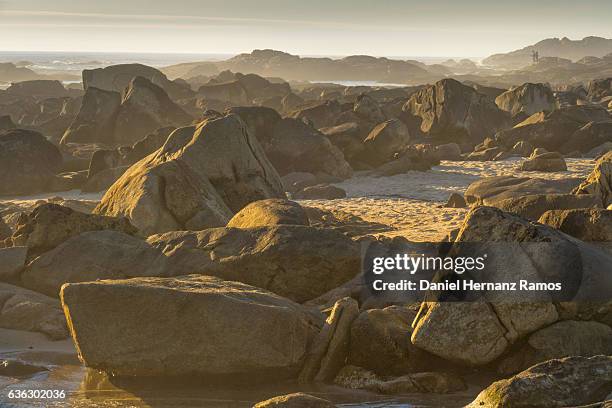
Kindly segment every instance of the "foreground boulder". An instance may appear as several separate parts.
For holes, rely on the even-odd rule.
[[[472,408],[487,408],[522,407],[526,408],[539,407],[559,407],[582,406],[603,401],[612,390],[612,356],[595,356],[590,358],[582,357],[570,357],[562,359],[548,361],[532,367],[508,379],[497,381],[481,392],[475,400],[468,406]]]
[[[32,291],[8,284],[0,283],[0,327],[6,329],[32,331],[43,333],[54,340],[60,340],[68,337],[68,331],[66,327],[66,323],[60,305],[56,299]]]
[[[61,289],[61,300],[79,356],[86,366],[102,370],[117,376],[191,376],[212,377],[225,383],[235,383],[245,380],[271,381],[295,377],[303,364],[308,345],[320,326],[320,317],[309,312],[304,307],[266,291],[242,283],[225,281],[213,277],[191,275],[178,278],[148,278],[68,284]]]
[[[162,148],[129,168],[106,193],[95,212],[100,214],[129,217],[133,224],[145,235],[167,231],[190,229],[194,230],[226,225],[234,211],[238,211],[250,202],[262,199],[281,197],[283,190],[280,178],[268,160],[254,137],[247,131],[243,122],[235,114],[203,122],[196,127],[181,128],[172,133]]]
[[[56,173],[60,171],[62,163],[62,156],[57,147],[50,142],[40,133],[21,129],[13,129],[0,134],[0,195],[18,195],[38,193],[49,190]]]
[[[279,199],[269,199],[265,200],[260,200],[249,204],[241,210],[228,222],[227,227],[246,228],[279,225],[309,225],[308,217],[305,210],[297,203],[289,200]]]
[[[499,108],[510,113],[513,117],[520,113],[524,113],[529,116],[535,113],[543,111],[552,111],[555,107],[555,99],[552,90],[547,85],[540,83],[527,83],[509,90],[496,97],[495,102]]]
[[[422,119],[420,130],[440,140],[473,146],[492,134],[508,125],[509,115],[500,109],[485,95],[479,93],[471,87],[465,85],[453,79],[444,79],[415,93],[402,108],[402,110]]]
[[[531,291],[501,292],[483,290],[478,292],[475,301],[467,302],[438,301],[422,303],[420,314],[415,321],[411,343],[429,352],[449,360],[469,365],[480,365],[489,363],[502,355],[512,343],[560,319],[554,299],[572,303],[575,309],[565,317],[571,318],[588,306],[586,301],[601,302],[607,288],[612,282],[606,272],[612,265],[612,255],[595,247],[574,239],[554,229],[521,218],[490,207],[476,207],[468,213],[453,246],[456,251],[479,242],[478,252],[488,254],[485,280],[489,282],[518,282],[521,278],[531,282],[563,282],[562,291],[538,292]],[[510,271],[507,266],[511,262],[513,266]],[[471,275],[479,281],[472,270]]]
[[[601,206],[605,208],[612,204],[612,150],[603,156],[598,160],[594,169],[587,177],[574,191],[577,194],[592,194],[597,196],[601,203]]]
[[[84,213],[56,204],[48,203],[36,207],[30,214],[22,214],[17,222],[16,230],[11,238],[14,246],[27,246],[30,257],[50,250],[72,237],[88,231],[113,230],[133,235],[138,231],[131,225],[127,218],[109,217]]]
[[[165,264],[158,270],[148,272],[158,276],[165,273],[174,276],[192,273],[200,273],[242,282],[266,289],[298,302],[303,302],[316,297],[346,282],[358,274],[360,267],[359,245],[338,231],[293,225],[274,226],[243,229],[235,228],[217,228],[194,232],[172,232],[150,237],[148,243],[162,251],[165,256]]]

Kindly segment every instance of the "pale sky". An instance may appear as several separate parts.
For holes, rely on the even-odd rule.
[[[335,55],[366,54],[380,56],[462,56],[478,57],[519,48],[549,37],[567,37],[577,40],[589,35],[612,38],[612,0],[461,0],[224,0],[177,0],[169,1],[147,0],[0,0],[0,51],[63,51],[193,53],[232,53],[247,52],[257,48],[270,48],[302,55]]]

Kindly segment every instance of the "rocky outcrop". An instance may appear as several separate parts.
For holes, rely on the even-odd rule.
[[[86,366],[106,371],[117,376],[174,376],[187,375],[223,379],[225,384],[236,384],[242,379],[269,381],[295,377],[303,364],[309,343],[318,330],[321,319],[300,305],[261,289],[237,282],[224,281],[214,277],[190,275],[178,278],[147,278],[67,284],[62,288],[61,298],[72,335],[80,357]]]
[[[579,151],[580,152],[588,152],[606,143],[612,143],[612,119],[606,121],[590,122],[574,132],[562,147],[562,151],[567,152]]]
[[[379,123],[385,121],[387,118],[377,101],[373,99],[373,98],[366,94],[363,94],[358,96],[353,108],[353,112],[360,118],[366,121],[374,123]]]
[[[88,231],[113,230],[133,235],[138,231],[130,223],[127,218],[110,217],[83,213],[57,204],[47,203],[37,207],[30,213],[21,214],[11,240],[14,246],[28,246],[28,255],[31,257],[50,250],[72,237]]]
[[[99,89],[94,87],[89,87],[86,91],[79,111],[75,118],[63,135],[61,140],[61,144],[76,143],[99,143],[107,145],[111,145],[115,144],[114,134],[115,126],[115,122],[121,102],[121,95],[117,92]]]
[[[419,371],[432,367],[434,357],[426,353],[412,344],[410,338],[412,331],[411,325],[416,315],[416,309],[403,306],[392,306],[382,309],[372,309],[363,311],[350,327],[350,348],[347,363],[370,370],[381,376],[395,376]]]
[[[392,160],[395,154],[401,153],[408,147],[410,140],[410,135],[407,127],[398,119],[393,119],[383,122],[376,126],[363,141],[364,146],[363,159],[369,163],[375,166],[381,165]]]
[[[5,283],[0,283],[0,327],[5,329],[31,331],[43,333],[53,340],[60,340],[68,337],[65,319],[60,306],[57,300],[35,292]]]
[[[580,183],[580,179],[549,180],[525,177],[503,176],[495,176],[491,177],[485,177],[469,185],[464,195],[467,204],[492,205],[497,201],[512,198],[516,198],[529,195],[558,194],[565,194],[569,193]]]
[[[57,98],[69,96],[70,92],[64,87],[60,81],[56,80],[28,80],[26,81],[16,82],[11,84],[6,90],[7,94],[19,97],[30,97],[41,100],[51,98]]]
[[[500,109],[486,96],[478,93],[474,88],[464,85],[454,79],[444,79],[415,93],[403,107],[404,111],[421,118],[421,130],[438,140],[453,142],[474,146],[485,138],[506,127],[509,121],[509,115]]]
[[[325,173],[332,176],[347,178],[352,175],[352,169],[345,159],[341,151],[335,146],[320,132],[300,119],[285,118],[281,119],[275,111],[269,108],[255,107],[231,108],[227,113],[234,113],[240,116],[261,144],[267,156],[279,173],[283,175],[293,172]]]
[[[10,115],[1,115],[0,118],[0,132],[3,132],[7,130],[13,129],[17,128],[15,124],[12,120]]]
[[[603,108],[591,105],[573,106],[561,108],[548,113],[544,112],[536,113],[510,129],[502,130],[495,134],[496,141],[509,149],[519,141],[526,141],[537,147],[541,147],[551,151],[558,151],[562,153],[570,153],[565,145],[575,132],[590,122],[606,121],[610,119],[608,112]],[[585,152],[593,147],[585,146]]]
[[[612,211],[608,209],[595,208],[565,209],[552,209],[546,212],[539,218],[538,222],[548,225],[576,238],[584,241],[607,242],[612,242]],[[581,198],[581,195],[576,196]]]
[[[350,163],[353,168],[357,169],[364,164],[361,162],[365,147],[363,141],[368,134],[368,129],[355,122],[347,122],[339,125],[320,129],[321,133],[329,139],[332,144],[340,149],[346,160]]]
[[[477,207],[468,213],[453,246],[456,251],[471,243],[481,243],[478,250],[488,254],[486,278],[488,282],[504,282],[525,279],[531,282],[563,282],[563,301],[573,303],[577,310],[588,306],[576,299],[601,299],[601,289],[609,284],[609,277],[603,272],[612,264],[612,258],[609,254],[548,227],[518,217],[490,207]],[[480,291],[472,302],[441,301],[423,304],[412,335],[412,344],[445,359],[468,365],[481,365],[489,363],[501,356],[516,341],[560,319],[560,315],[553,301],[561,295],[553,292],[536,293],[522,291],[518,297],[510,293],[501,298],[495,291]],[[512,262],[513,268],[508,272],[508,262]],[[574,310],[568,317],[574,316],[580,311]]]
[[[266,289],[298,302],[303,302],[316,297],[348,281],[358,273],[360,264],[359,245],[338,231],[293,225],[280,225],[276,226],[252,228],[216,228],[193,232],[171,232],[149,238],[148,242],[165,254],[165,263],[160,266],[160,273],[151,271],[155,276],[162,274],[175,276],[191,273],[199,273],[242,282]]]
[[[549,86],[541,83],[525,83],[525,84],[509,90],[501,94],[495,98],[495,102],[499,108],[510,113],[513,117],[522,112],[529,116],[535,113],[546,111],[551,111],[555,109],[555,99],[552,91]]]
[[[328,100],[313,106],[305,107],[290,114],[289,117],[305,121],[313,125],[317,129],[332,126],[336,124],[336,118],[342,111],[339,103],[335,100]]]
[[[573,191],[577,194],[592,194],[598,197],[603,208],[606,208],[612,204],[612,150],[597,160],[594,170],[587,176],[587,178]]]
[[[16,247],[0,248],[0,281],[7,282],[14,282],[18,281],[19,274],[25,268],[27,257],[27,247],[18,246]]]
[[[174,100],[186,98],[193,96],[193,92],[188,87],[176,82],[171,81],[161,72],[155,68],[140,64],[119,64],[106,67],[89,70],[83,70],[83,86],[85,90],[92,87],[110,91],[123,92],[124,90],[135,77],[142,77],[160,87]]]
[[[495,382],[479,394],[477,398],[470,404],[468,408],[537,407],[558,407],[581,406],[603,401],[612,389],[612,356],[595,356],[593,357],[571,357],[547,361],[532,367],[510,378]]]
[[[0,195],[20,195],[37,193],[49,190],[56,173],[60,171],[62,163],[62,156],[57,147],[51,143],[40,133],[21,129],[13,129],[0,134]]]
[[[280,225],[309,225],[308,217],[305,210],[297,203],[289,200],[281,199],[267,199],[253,202],[249,204],[241,210],[228,222],[227,227],[242,228],[247,228]]]
[[[172,101],[163,89],[142,76],[132,79],[124,92],[120,107],[117,113],[114,130],[115,143],[119,145],[130,145],[137,142],[150,133],[159,128],[171,126],[176,127],[189,125],[194,119]]]
[[[107,192],[95,211],[100,214],[128,216],[132,222],[144,235],[174,230],[203,228],[226,225],[232,215],[232,211],[238,211],[250,202],[262,199],[280,197],[283,191],[279,176],[266,157],[257,141],[247,130],[243,122],[235,114],[203,122],[196,127],[181,128],[172,133],[161,149],[132,166]]]
[[[312,200],[317,199],[324,199],[328,200],[346,198],[346,191],[338,187],[332,185],[326,184],[316,184],[318,185],[309,186],[302,189],[296,192],[292,196],[293,198],[298,199]]]
[[[595,196],[591,195],[559,194],[530,194],[528,195],[521,195],[492,202],[491,205],[504,211],[513,213],[530,220],[536,221],[546,212],[552,210],[569,210],[581,208],[593,208],[599,205]]]
[[[568,320],[559,322],[539,330],[529,336],[525,345],[502,360],[498,368],[499,372],[504,375],[513,375],[543,361],[571,356],[580,356],[587,357],[599,355],[612,355],[612,328],[602,323],[591,321],[580,321]]]
[[[530,157],[519,165],[518,170],[523,171],[537,171],[548,172],[567,171],[567,166],[565,160],[561,154],[557,152],[545,152],[538,155],[535,149]]]

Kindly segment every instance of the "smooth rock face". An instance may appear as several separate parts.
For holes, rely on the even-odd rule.
[[[238,211],[250,202],[262,199],[282,197],[283,188],[280,179],[253,136],[249,134],[241,120],[235,114],[225,117],[203,122],[196,127],[181,128],[172,133],[161,149],[132,166],[107,192],[95,212],[108,215],[125,215],[146,235],[168,231],[190,229],[194,230],[226,225],[232,215],[232,211]]]
[[[163,252],[166,259],[159,272],[149,272],[156,276],[163,274],[175,276],[191,273],[200,273],[242,282],[266,289],[299,302],[312,299],[346,282],[358,274],[360,270],[360,256],[359,245],[339,232],[333,230],[291,225],[275,226],[243,229],[235,228],[217,228],[194,232],[171,232],[149,238],[148,242]]]
[[[36,207],[30,214],[22,214],[17,223],[16,229],[11,239],[14,246],[27,246],[29,256],[49,251],[70,238],[88,231],[111,230],[122,232],[133,236],[137,231],[126,218],[109,217],[91,214],[85,214],[57,204],[48,203]]]
[[[421,130],[426,133],[439,139],[457,139],[452,141],[474,145],[506,126],[509,120],[509,115],[500,109],[485,95],[479,93],[471,87],[464,85],[454,79],[444,79],[414,94],[404,106],[403,110],[421,118]]]
[[[296,393],[279,396],[255,404],[253,408],[272,408],[276,407],[281,408],[334,408],[337,406],[327,400],[303,393]]]
[[[116,116],[114,131],[114,138],[117,145],[130,145],[137,142],[150,133],[159,128],[170,126],[176,127],[189,125],[194,119],[172,101],[163,89],[145,78],[141,77],[135,77],[130,82],[123,95],[122,101]]]
[[[391,306],[384,309],[372,309],[363,311],[353,323],[351,329],[350,349],[348,359],[349,364],[365,368],[383,376],[404,374],[417,371],[430,367],[433,357],[414,346],[410,341],[412,330],[412,322],[416,316],[416,311],[402,306]]]
[[[531,115],[538,112],[545,111],[552,111],[555,107],[555,99],[552,91],[547,85],[540,83],[536,84],[532,83],[525,83],[525,84],[509,90],[496,97],[495,102],[500,109],[507,111],[513,116],[521,112]]]
[[[482,302],[465,303],[449,302],[440,302],[429,305],[426,314],[420,318],[412,333],[411,340],[415,346],[450,361],[471,365],[481,365],[491,362],[501,355],[510,344],[505,337],[506,330],[489,304]]]
[[[401,152],[408,147],[410,139],[410,135],[407,127],[398,119],[392,119],[387,121],[383,122],[376,126],[364,140],[364,148],[363,157],[369,162],[374,165],[380,165],[392,160],[395,154]]]
[[[576,238],[585,241],[612,242],[612,211],[608,209],[584,208],[583,209],[559,210],[551,210],[544,213],[540,218],[538,222],[548,225]]]
[[[100,143],[108,145],[115,144],[114,134],[116,117],[118,113],[121,102],[121,95],[117,92],[104,90],[93,87],[89,87],[86,91],[79,111],[69,128],[64,132],[60,144],[77,143]]]
[[[516,214],[524,218],[536,221],[546,212],[550,210],[569,210],[581,208],[590,208],[599,206],[597,198],[592,195],[558,194],[529,194],[496,201],[491,205],[502,210]]]
[[[577,194],[593,194],[597,196],[601,202],[602,207],[606,208],[612,204],[612,150],[600,158],[597,162],[595,167],[586,179],[573,191]]]
[[[0,281],[14,281],[25,266],[27,257],[28,247],[16,246],[14,247],[4,248],[0,248]]]
[[[545,362],[532,367],[510,378],[495,382],[479,394],[477,398],[470,404],[468,408],[547,407],[561,407],[580,406],[602,401],[612,391],[612,356],[595,356],[593,357],[569,357]]]
[[[512,375],[536,364],[551,359],[572,356],[581,356],[588,357],[598,355],[612,355],[612,327],[601,323],[592,321],[577,321],[569,320],[557,322],[530,335],[526,343],[522,348],[503,360],[498,368],[500,374]]]
[[[359,117],[367,121],[375,123],[379,123],[385,121],[386,117],[380,106],[376,100],[375,100],[367,94],[363,94],[358,96],[353,108],[353,112]]]
[[[183,375],[222,378],[233,383],[243,379],[264,381],[295,377],[303,364],[309,342],[318,330],[320,318],[301,306],[264,290],[236,282],[231,282],[208,276],[189,275],[178,278],[141,278],[125,280],[91,282],[65,285],[61,292],[62,304],[80,357],[87,366],[121,376],[179,376]]]
[[[40,332],[45,334],[55,341],[69,337],[64,316],[57,300],[46,296],[39,293],[8,284],[0,283],[0,327],[8,329]]]
[[[495,176],[491,177],[485,177],[469,185],[464,195],[465,199],[468,204],[489,205],[495,205],[495,202],[510,198],[520,197],[528,195],[559,194],[564,194],[569,193],[580,183],[580,179],[549,180],[525,177],[503,176]]]
[[[0,134],[0,195],[20,195],[37,193],[49,190],[56,173],[60,171],[62,163],[62,157],[60,151],[41,134],[37,132],[21,129],[13,129]]]
[[[606,121],[590,122],[575,132],[563,146],[563,151],[570,152],[574,151],[587,152],[607,143],[608,145],[612,145],[612,119]]]
[[[131,277],[148,276],[155,273],[149,269],[154,264],[163,272],[163,259],[158,251],[153,248],[143,240],[117,231],[108,230],[86,232],[69,239],[50,251],[43,254],[31,262],[21,275],[23,286],[53,297],[58,297],[60,287],[67,282],[80,282],[101,279],[119,279]]]
[[[267,199],[253,202],[249,204],[241,210],[228,222],[227,227],[245,228],[280,225],[309,225],[308,217],[304,209],[297,203],[289,200],[279,199]]]

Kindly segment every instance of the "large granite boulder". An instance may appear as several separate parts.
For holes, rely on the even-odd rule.
[[[325,173],[332,176],[347,178],[352,175],[352,169],[345,159],[341,151],[334,145],[319,131],[309,124],[300,119],[285,118],[281,119],[277,112],[270,108],[260,107],[240,107],[229,109],[225,112],[239,115],[261,144],[266,154],[278,172],[283,175],[293,172]]]
[[[115,141],[114,137],[115,123],[121,101],[121,96],[118,92],[99,89],[94,87],[89,87],[86,91],[79,111],[73,121],[63,135],[60,143],[64,145],[70,143],[98,143],[108,145],[114,145]]]
[[[149,377],[189,375],[210,378],[232,384],[245,380],[272,381],[295,377],[303,364],[308,346],[321,324],[321,318],[296,303],[256,287],[207,276],[190,275],[177,278],[142,278],[67,284],[62,288],[61,298],[72,335],[80,357],[86,366],[105,371],[117,376],[134,376]]]
[[[493,176],[491,177],[485,177],[470,184],[464,194],[465,199],[468,204],[493,205],[497,201],[512,198],[518,198],[530,195],[561,194],[565,194],[569,193],[580,184],[580,179],[548,180],[537,178],[506,176]]]
[[[432,365],[434,357],[413,345],[410,340],[412,329],[411,325],[416,315],[416,309],[404,306],[392,306],[382,309],[372,309],[363,311],[351,326],[350,348],[347,363],[373,371],[381,376],[398,375],[429,369]]]
[[[176,127],[189,125],[194,119],[170,99],[164,90],[147,79],[142,77],[135,77],[129,84],[124,93],[115,121],[114,134],[115,143],[119,145],[130,145],[137,142],[150,133],[159,128],[170,126]]]
[[[248,105],[250,101],[245,88],[239,81],[230,81],[232,82],[216,83],[211,83],[203,85],[198,89],[197,95],[207,101],[215,100],[227,102],[238,105]]]
[[[0,281],[9,282],[18,282],[19,275],[26,265],[27,257],[27,247],[17,246],[16,247],[0,248]]]
[[[10,115],[0,115],[0,132],[3,132],[7,130],[14,129],[17,127],[13,121]]]
[[[469,365],[481,365],[489,363],[501,356],[516,341],[560,319],[556,304],[559,301],[575,304],[574,316],[590,302],[602,301],[602,292],[612,284],[612,280],[606,272],[612,265],[612,255],[551,228],[490,207],[476,207],[469,212],[453,245],[453,250],[472,247],[478,242],[478,253],[489,255],[485,274],[478,278],[471,272],[471,278],[484,279],[488,282],[562,282],[562,291],[479,291],[473,301],[440,301],[423,303],[412,334],[413,344],[431,353],[452,361]]]
[[[387,118],[377,101],[370,96],[366,94],[360,94],[357,98],[355,103],[353,107],[353,111],[357,116],[363,120],[374,123],[379,123],[385,121]]]
[[[603,401],[612,390],[612,356],[594,356],[592,357],[570,357],[547,361],[532,367],[510,378],[498,381],[492,384],[480,393],[468,408],[496,408],[569,407],[582,406]]]
[[[581,208],[579,209],[556,209],[547,211],[539,218],[539,222],[558,229],[567,234],[584,241],[607,242],[612,242],[612,211],[608,209],[594,208]],[[576,197],[581,197],[585,195],[579,195]]]
[[[567,320],[557,322],[530,335],[525,344],[518,350],[512,353],[499,364],[498,371],[504,375],[511,375],[524,370],[534,365],[547,360],[572,356],[583,356],[588,357],[598,355],[612,355],[612,328],[605,324],[593,321],[581,321]]]
[[[568,149],[575,146],[564,146],[575,132],[591,121],[606,121],[610,119],[608,112],[603,108],[590,105],[565,107],[549,112],[540,112],[534,114],[510,129],[502,130],[495,134],[496,140],[506,148],[510,148],[520,141],[526,141],[537,147],[541,147],[551,151],[559,151],[563,153],[569,153]],[[586,151],[593,147],[585,147]]]
[[[513,117],[522,112],[529,116],[535,113],[546,111],[551,111],[555,109],[555,99],[552,90],[546,84],[538,83],[527,83],[511,89],[501,94],[495,98],[495,102],[499,108],[510,113]]]
[[[309,225],[308,217],[303,207],[297,203],[293,201],[282,199],[268,199],[264,200],[259,200],[251,203],[235,214],[233,218],[228,222],[227,227],[242,228],[247,228],[278,225]]]
[[[165,275],[164,258],[159,251],[142,239],[113,230],[91,231],[72,237],[51,250],[34,259],[21,274],[21,279],[23,286],[52,297],[57,297],[62,284],[69,282],[77,282],[92,281],[100,279],[120,279],[132,277]],[[156,270],[150,269],[155,264]]]
[[[12,129],[0,134],[0,195],[18,195],[38,193],[51,190],[52,181],[60,170],[62,165],[62,156],[58,148],[50,142],[40,133],[21,129]]]
[[[51,98],[57,98],[69,96],[70,91],[65,88],[59,80],[26,80],[28,81],[14,82],[6,89],[6,93],[13,96],[29,98],[30,97],[41,100]]]
[[[361,165],[361,158],[365,149],[363,141],[368,134],[369,127],[365,127],[356,122],[347,122],[342,124],[335,126],[320,129],[321,133],[329,139],[332,144],[340,149],[346,159],[353,167]]]
[[[561,150],[565,152],[572,152],[577,151],[585,153],[589,152],[598,147],[607,143],[612,143],[612,119],[606,121],[590,122],[585,125],[573,133],[567,141],[562,146]]]
[[[295,225],[279,225],[275,226],[252,228],[214,228],[201,231],[170,232],[150,237],[148,243],[162,251],[166,258],[159,268],[160,272],[152,271],[153,276],[164,274],[175,276],[191,273],[199,273],[242,282],[266,289],[300,303],[315,298],[348,281],[358,274],[360,269],[359,245],[338,231]]]
[[[592,194],[598,197],[603,208],[606,208],[612,204],[612,150],[600,158],[598,160],[592,172],[587,177],[573,192],[577,194]]]
[[[524,218],[536,221],[546,212],[552,210],[568,210],[598,207],[599,205],[597,198],[593,195],[557,194],[530,194],[526,195],[520,195],[492,202],[489,204],[504,211],[516,214]]]
[[[235,114],[203,122],[197,126],[178,129],[171,134],[162,148],[134,165],[109,189],[95,211],[101,214],[127,216],[144,235],[174,230],[203,228],[226,225],[232,215],[232,211],[238,211],[250,202],[262,199],[281,197],[283,190],[279,176],[268,160],[257,140],[247,130],[243,122]]]
[[[19,287],[4,283],[0,283],[0,327],[7,329],[39,332],[45,334],[53,340],[58,340],[68,338],[68,332],[64,316],[59,303],[56,299]]]
[[[410,136],[408,129],[404,123],[398,119],[391,119],[381,123],[374,127],[367,137],[363,140],[364,148],[362,155],[363,160],[373,165],[378,166],[393,160],[394,155],[401,153],[409,146]]]
[[[473,146],[485,138],[506,127],[509,122],[509,115],[500,109],[485,95],[478,93],[474,88],[464,85],[453,79],[444,79],[413,94],[403,107],[404,111],[421,118],[422,122],[420,127],[422,131],[441,141],[453,142]]]
[[[342,111],[341,105],[335,100],[326,100],[315,105],[302,108],[290,114],[289,117],[305,121],[313,125],[317,129],[332,126],[336,124],[336,119]]]
[[[137,231],[135,227],[131,225],[128,219],[123,217],[117,218],[79,212],[67,207],[51,203],[46,203],[37,207],[30,213],[23,213],[19,218],[14,232],[11,239],[14,246],[27,246],[30,257],[50,250],[72,237],[88,231],[112,230],[134,235]]]
[[[171,81],[161,72],[155,68],[140,64],[119,64],[101,68],[83,70],[83,86],[85,90],[92,87],[110,91],[122,92],[136,76],[145,78],[154,84],[162,88],[171,98],[175,100],[192,97],[194,93],[188,86],[177,82]]]

